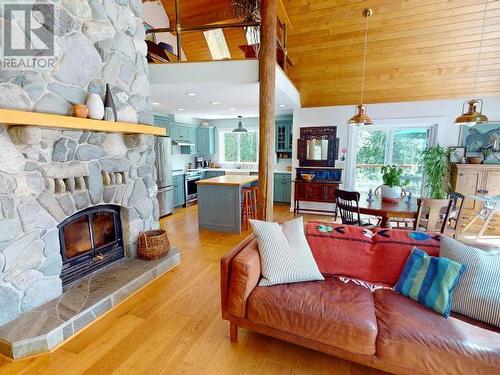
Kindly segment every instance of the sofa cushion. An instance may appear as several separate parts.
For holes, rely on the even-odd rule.
[[[457,312],[475,319],[500,327],[500,254],[496,254],[468,246],[454,239],[447,237],[443,237],[441,243],[440,256],[448,258],[466,265],[466,269],[453,294],[452,307],[452,311]]]
[[[356,353],[371,355],[375,354],[375,344],[377,333],[377,327],[372,294],[370,290],[352,283],[346,284],[335,278],[328,278],[324,281],[280,285],[269,287],[256,287],[249,297],[247,305],[247,318],[251,321],[258,324],[279,329],[283,331]]]
[[[374,283],[393,286],[397,281],[402,270],[414,246],[423,250],[432,256],[439,256],[440,235],[393,229],[367,229],[362,227],[310,221],[307,225],[307,239],[320,270],[323,274],[332,275],[340,275],[363,280]],[[331,231],[325,232],[324,227],[330,227]]]
[[[377,350],[377,355],[381,360],[396,365],[404,364],[404,366],[420,372],[432,374],[500,374],[500,335],[493,326],[489,326],[492,330],[479,327],[455,317],[445,318],[416,302],[389,290],[378,290],[374,292],[375,307],[378,327]]]

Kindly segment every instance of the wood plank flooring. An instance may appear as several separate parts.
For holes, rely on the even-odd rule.
[[[176,268],[131,298],[50,354],[15,362],[0,358],[0,374],[61,374],[149,374],[303,374],[380,375],[382,372],[241,329],[239,342],[233,345],[229,341],[229,324],[220,318],[219,295],[219,259],[249,233],[235,235],[198,230],[196,206],[192,206],[162,220],[162,227],[168,230],[170,241],[181,250],[181,264]],[[293,217],[286,206],[275,206],[275,220],[283,220]],[[307,215],[304,220],[319,219],[328,221],[328,217]]]

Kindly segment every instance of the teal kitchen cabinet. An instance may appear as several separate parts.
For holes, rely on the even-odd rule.
[[[204,155],[210,155],[215,154],[215,127],[206,127],[202,126],[197,128],[197,153]]]
[[[186,205],[185,204],[185,183],[184,179],[186,177],[183,175],[177,175],[173,177],[174,199],[174,207],[178,207]]]
[[[192,146],[181,146],[181,154],[197,154],[197,127],[192,125],[188,125],[179,123],[175,123],[171,122],[169,126],[169,134],[174,142],[181,142],[192,143]]]
[[[276,138],[275,151],[279,153],[292,153],[293,137],[293,122],[292,118],[282,119],[276,120],[275,124]]]
[[[204,177],[205,179],[217,177],[224,176],[225,174],[225,172],[223,171],[205,171],[204,173]]]
[[[155,126],[163,128],[167,130],[167,136],[171,136],[170,135],[169,129],[171,120],[169,117],[161,115],[154,115],[154,122]]]
[[[291,202],[291,174],[287,173],[274,173],[274,191],[273,202],[280,202],[287,203]]]

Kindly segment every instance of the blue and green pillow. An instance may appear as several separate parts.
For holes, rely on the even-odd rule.
[[[397,283],[394,289],[399,293],[416,301],[432,309],[446,317],[450,315],[452,293],[466,267],[466,266],[446,258],[434,257],[430,256],[425,252],[415,247],[410,255]]]

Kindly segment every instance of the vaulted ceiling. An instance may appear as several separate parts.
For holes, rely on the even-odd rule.
[[[369,22],[365,99],[366,103],[420,100],[472,96],[476,66],[479,56],[479,81],[476,89],[480,96],[500,95],[500,0],[277,0],[283,3],[291,23],[288,41],[289,54],[295,65],[288,73],[300,92],[303,107],[351,104],[357,103],[360,99],[360,93],[365,20],[362,16],[363,9],[370,7],[375,11]],[[228,0],[180,0],[182,24],[186,26],[206,24],[231,19],[232,15]],[[189,60],[204,60],[211,58],[202,33],[190,33],[183,36],[185,52]],[[239,58],[243,56],[238,46],[245,43],[242,30],[229,31],[225,30],[226,36],[233,58]],[[171,20],[175,19],[172,0],[163,0]],[[483,25],[483,12],[487,3],[487,9],[483,43],[480,49]]]

